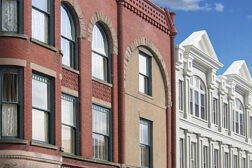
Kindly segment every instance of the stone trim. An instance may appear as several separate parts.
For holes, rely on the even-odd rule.
[[[171,102],[171,91],[170,80],[169,75],[167,70],[166,65],[163,58],[161,54],[158,50],[156,46],[149,40],[146,38],[142,37],[136,39],[131,42],[126,51],[124,59],[124,81],[126,81],[127,67],[128,63],[133,52],[137,47],[142,46],[143,46],[149,49],[153,54],[153,55],[156,59],[162,73],[163,78],[164,78],[166,94],[166,106],[171,107],[172,103]]]
[[[28,160],[41,162],[53,164],[60,165],[62,162],[62,158],[57,156],[55,156],[44,154],[40,154],[38,155],[37,153],[24,151],[14,150],[1,150],[0,153],[0,159],[15,159]]]
[[[65,2],[69,4],[70,4],[75,11],[76,14],[78,18],[77,18],[79,22],[79,34],[80,38],[85,39],[86,39],[86,34],[85,23],[84,16],[82,12],[81,8],[77,1],[78,0],[62,0],[60,1]]]
[[[88,41],[92,42],[92,33],[94,25],[98,22],[102,22],[106,27],[109,31],[109,37],[112,41],[112,49],[111,47],[112,54],[118,55],[118,43],[116,30],[113,25],[111,20],[104,14],[101,12],[96,12],[93,14],[94,15],[90,17],[88,25],[87,36]]]
[[[112,108],[111,102],[107,102],[98,98],[94,97],[92,97],[92,102],[99,105],[109,108]]]
[[[26,67],[27,63],[26,64],[26,60],[19,59],[13,58],[0,58],[0,65],[12,65]]]
[[[30,67],[31,69],[47,75],[51,76],[55,78],[57,78],[57,74],[56,71],[52,70],[47,68],[31,62],[30,65]]]
[[[79,95],[78,91],[74,90],[64,86],[61,86],[61,92],[71,95],[75,97],[79,97]]]

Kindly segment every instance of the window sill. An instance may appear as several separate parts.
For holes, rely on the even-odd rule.
[[[183,110],[179,110],[180,113],[184,113],[184,111]]]
[[[28,144],[28,140],[20,139],[0,139],[0,144],[26,144],[24,145]]]
[[[92,80],[107,86],[110,87],[114,86],[112,84],[107,82],[94,77],[92,77]]]
[[[18,38],[26,40],[28,39],[28,36],[24,34],[12,33],[0,33],[0,37],[5,37],[14,38]]]
[[[193,115],[192,114],[192,118],[194,118],[202,122],[207,123],[208,123],[208,121],[200,118]]]
[[[138,94],[143,96],[149,99],[153,100],[153,97],[144,93],[143,93],[139,91],[138,90]]]
[[[89,162],[98,164],[102,164],[112,166],[120,167],[120,164],[114,162],[106,161],[92,159],[86,158],[82,156],[79,156],[66,153],[62,153],[62,156],[67,158],[79,160]]]
[[[58,150],[58,147],[57,146],[45,143],[36,141],[32,140],[34,141],[31,141],[31,145],[34,146],[46,148],[56,150]]]
[[[55,52],[58,52],[58,49],[52,46],[38,40],[33,38],[31,38],[31,42],[32,42],[43,47]]]
[[[67,66],[62,64],[62,68],[74,73],[75,73],[79,75],[81,73],[79,71]]]

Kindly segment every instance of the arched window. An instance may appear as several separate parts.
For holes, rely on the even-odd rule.
[[[66,5],[62,4],[61,7],[61,49],[63,52],[62,64],[75,69],[78,69],[77,63],[78,65],[77,58],[77,34],[76,27],[74,22],[74,18],[71,14]]]
[[[103,28],[100,24],[95,24],[94,29],[93,27],[92,44],[92,76],[98,79],[108,82],[110,82],[109,73],[110,75],[109,64],[110,64],[109,57],[110,59],[109,54],[108,39]]]
[[[191,114],[206,120],[207,119],[206,108],[206,90],[205,86],[203,82],[199,77],[195,76],[192,76],[190,80],[190,96],[189,100],[190,108],[190,112]]]
[[[234,130],[235,132],[241,134],[239,135],[244,135],[244,108],[242,102],[238,99],[236,99],[235,102],[235,107],[234,122]]]

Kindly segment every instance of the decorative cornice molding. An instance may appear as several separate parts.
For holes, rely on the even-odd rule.
[[[175,12],[171,12],[166,9],[162,9],[154,4],[148,0],[117,0],[117,3],[124,6],[124,7],[137,15],[157,28],[165,33],[169,35],[174,36],[177,34],[177,31],[174,24],[173,17],[175,14]]]

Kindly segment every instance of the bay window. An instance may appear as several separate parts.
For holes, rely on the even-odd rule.
[[[111,153],[112,155],[111,146],[111,135],[110,116],[110,110],[101,106],[100,106],[93,104],[92,107],[92,117],[93,143],[93,157],[94,159],[103,160],[111,160]]]
[[[21,73],[20,69],[18,69],[10,67],[1,67],[0,70],[1,82],[0,86],[1,92],[0,100],[1,104],[0,114],[1,114],[0,126],[1,130],[0,134],[0,138],[22,138],[22,124],[21,126],[22,117],[21,110],[22,112],[21,101],[22,101],[21,94]]]
[[[53,1],[51,0],[32,0],[32,38],[33,38],[42,42],[45,43],[52,45],[53,41]]]
[[[52,81],[47,77],[33,73],[32,76],[32,139],[35,140],[47,143],[52,143],[52,137],[48,136],[53,132],[53,125],[52,123],[53,119],[53,115],[52,106],[53,108],[52,99]]]
[[[77,154],[78,146],[77,142],[78,140],[78,114],[77,99],[74,97],[64,94],[62,94],[61,99],[61,108],[62,114],[61,112],[62,120],[62,145],[64,152],[69,153]]]
[[[1,14],[0,12],[1,19],[0,26],[0,30],[1,32],[16,33],[21,33],[22,29],[21,23],[22,21],[22,5],[23,1],[21,0],[0,0],[1,5],[0,6],[1,10],[0,8]]]

